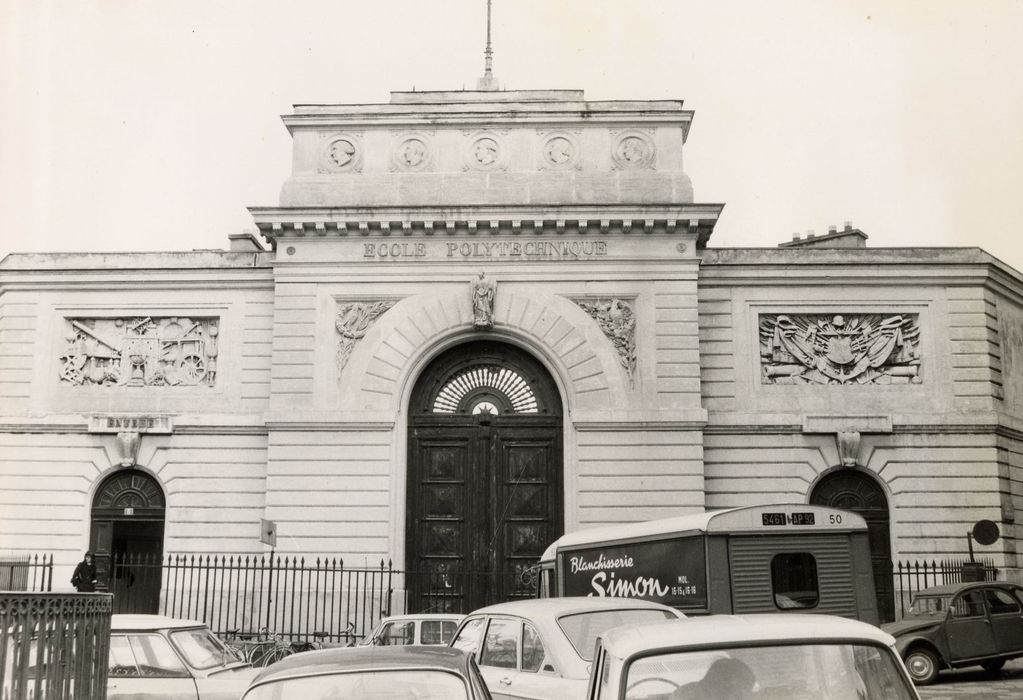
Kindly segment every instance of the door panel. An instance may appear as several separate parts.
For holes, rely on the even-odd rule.
[[[996,647],[991,623],[987,616],[982,591],[972,590],[959,595],[952,603],[949,618],[945,626],[949,649],[952,662],[967,659],[996,655]]]
[[[1023,610],[1017,600],[1008,591],[993,589],[985,589],[985,594],[997,651],[1004,654],[1014,653],[1023,651]]]

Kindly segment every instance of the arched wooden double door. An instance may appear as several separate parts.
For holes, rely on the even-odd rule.
[[[471,342],[443,353],[427,367],[413,391],[409,411],[406,558],[410,610],[468,612],[485,604],[531,595],[528,573],[548,544],[563,533],[563,504],[562,408],[557,389],[547,371],[537,360],[512,345],[495,342]]]
[[[162,557],[166,503],[164,493],[154,477],[136,468],[116,471],[101,483],[94,496],[91,517],[90,548],[94,554],[97,569],[98,589],[114,593],[114,613],[158,613],[161,579],[160,561]]]
[[[841,469],[826,475],[815,487],[810,499],[812,504],[845,509],[861,515],[867,523],[878,611],[882,622],[894,621],[894,588],[890,533],[890,516],[887,498],[881,486],[872,476],[855,469]]]

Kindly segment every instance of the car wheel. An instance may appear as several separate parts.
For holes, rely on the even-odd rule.
[[[1004,666],[1007,660],[1001,659],[993,660],[986,661],[981,663],[982,668],[986,671],[991,672],[995,672],[1000,671]]]
[[[930,649],[923,647],[918,647],[911,650],[907,655],[904,661],[907,669],[915,685],[927,685],[934,682],[938,673],[938,658]]]

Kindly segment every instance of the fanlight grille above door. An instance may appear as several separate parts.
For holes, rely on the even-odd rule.
[[[478,365],[463,370],[450,378],[440,389],[432,403],[432,412],[439,414],[467,413],[472,414],[538,414],[538,400],[532,388],[522,376],[512,369],[495,365]]]

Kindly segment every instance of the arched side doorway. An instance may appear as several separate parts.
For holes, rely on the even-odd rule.
[[[551,376],[537,360],[514,346],[497,342],[469,342],[441,354],[425,370],[412,392],[409,409],[406,558],[410,610],[467,612],[489,603],[532,595],[528,572],[550,542],[563,533],[563,465],[561,400]]]
[[[867,524],[878,610],[882,622],[895,621],[893,567],[891,558],[890,519],[888,500],[880,484],[870,475],[855,469],[840,469],[824,476],[813,489],[810,500],[811,504],[833,507],[852,511],[862,516]]]
[[[97,568],[98,589],[114,593],[114,613],[158,613],[161,578],[160,561],[162,557],[166,502],[163,492],[155,478],[140,470],[130,469],[116,472],[102,481],[94,495],[91,513],[90,548],[94,553]]]

